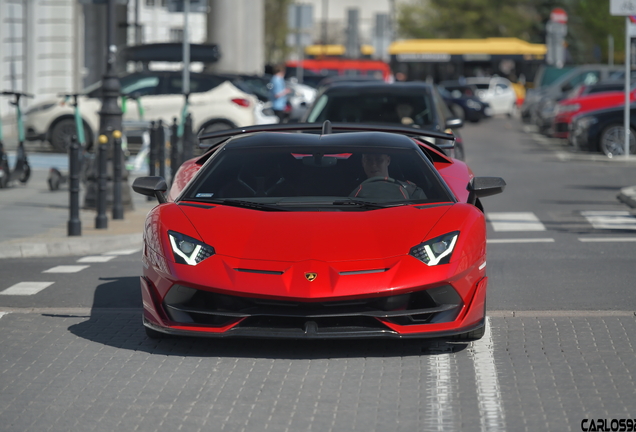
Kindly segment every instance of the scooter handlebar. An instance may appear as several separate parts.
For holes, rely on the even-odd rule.
[[[34,95],[28,93],[12,91],[2,91],[1,95],[3,95],[22,96],[32,98],[34,98]]]

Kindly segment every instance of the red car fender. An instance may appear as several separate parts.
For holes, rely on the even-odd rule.
[[[196,229],[177,204],[170,202],[168,203],[159,205],[150,210],[145,222],[144,239],[146,246],[152,251],[147,251],[148,253],[152,252],[165,258],[168,263],[174,263],[174,259],[167,232],[170,229],[177,226],[180,233],[194,238],[200,240],[201,237]],[[157,259],[151,263],[163,272],[172,273],[165,263],[160,263]]]
[[[466,163],[458,160],[453,160],[453,163],[449,164],[445,163],[436,163],[435,166],[438,171],[444,179],[459,202],[467,202],[469,193],[467,189],[468,184],[474,176],[473,172]]]

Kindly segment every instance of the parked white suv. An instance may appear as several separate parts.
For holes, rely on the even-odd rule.
[[[473,85],[477,88],[476,96],[484,102],[488,102],[492,110],[492,115],[502,114],[511,115],[515,112],[517,100],[517,95],[511,83],[508,79],[500,77],[472,77],[466,79],[466,84]]]
[[[190,79],[191,92],[189,102],[195,134],[215,130],[247,126],[258,123],[254,111],[261,108],[256,97],[240,90],[226,79],[212,75],[192,73]],[[151,71],[128,74],[120,78],[121,93],[139,96],[145,113],[144,120],[151,121],[161,120],[165,123],[171,124],[174,117],[179,118],[183,105],[184,99],[181,93],[182,85],[182,73],[178,71]],[[39,101],[24,112],[24,122],[27,140],[48,141],[57,151],[66,151],[70,136],[76,134],[72,105],[61,98]],[[99,112],[101,108],[101,81],[84,90],[85,95],[79,98],[80,113],[84,121],[86,141],[91,143],[97,137],[99,129]],[[136,103],[128,100],[123,118],[123,122],[134,122],[140,120]]]

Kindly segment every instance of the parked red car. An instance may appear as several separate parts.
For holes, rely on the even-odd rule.
[[[606,92],[582,94],[578,96],[565,99],[557,103],[553,120],[552,131],[552,136],[556,138],[568,138],[570,124],[575,116],[584,112],[612,107],[623,104],[625,99],[624,92],[616,90]],[[630,96],[630,102],[636,101],[636,88],[632,88]]]

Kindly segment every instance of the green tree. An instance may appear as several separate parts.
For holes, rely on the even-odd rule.
[[[530,38],[528,32],[537,16],[526,0],[419,0],[414,2],[401,5],[398,10],[397,22],[399,35],[406,38],[474,38],[497,37],[517,37]]]
[[[551,12],[555,7],[562,7],[569,15],[567,41],[571,61],[575,63],[606,62],[608,58],[608,34],[614,37],[615,60],[618,64],[624,60],[624,18],[609,16],[609,0],[417,0],[400,6],[397,13],[398,35],[403,38],[462,38],[515,37],[534,43],[545,43],[546,37],[545,27]]]
[[[290,49],[286,43],[288,28],[287,17],[288,19],[288,9],[294,0],[265,0],[265,59],[267,64],[277,64],[282,62],[286,59]]]
[[[620,63],[624,62],[625,36],[625,18],[612,16],[609,12],[609,0],[577,0],[573,5],[568,24],[570,35],[568,39],[570,49],[576,61],[580,63],[587,62],[608,62],[608,35],[612,36],[614,40],[615,62]],[[596,55],[599,50],[600,58]]]

